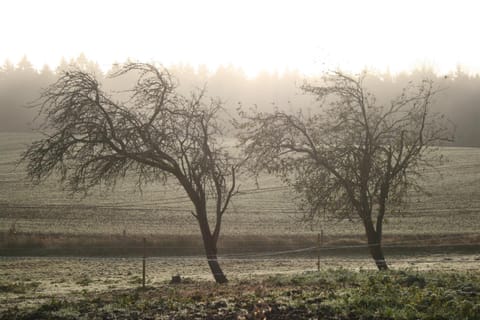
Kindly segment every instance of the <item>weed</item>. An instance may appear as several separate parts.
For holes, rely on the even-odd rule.
[[[0,292],[7,293],[23,294],[36,289],[40,284],[40,282],[16,282],[12,283],[0,283]]]

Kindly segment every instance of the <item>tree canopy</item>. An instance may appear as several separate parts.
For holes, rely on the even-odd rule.
[[[138,80],[132,89],[127,92],[128,99],[122,102],[116,101],[104,91],[94,76],[81,69],[68,69],[61,74],[58,80],[44,91],[40,99],[40,112],[45,120],[42,127],[46,137],[33,143],[22,157],[27,163],[27,174],[36,182],[41,182],[53,173],[57,173],[63,183],[73,192],[85,192],[98,185],[114,186],[117,180],[129,175],[135,177],[139,184],[158,182],[174,179],[183,187],[194,207],[192,214],[198,220],[209,264],[217,282],[226,282],[226,278],[218,265],[216,244],[219,237],[222,218],[235,191],[235,177],[236,165],[218,139],[222,136],[222,127],[216,119],[222,108],[222,103],[217,100],[204,98],[205,90],[200,90],[185,96],[177,92],[177,82],[165,68],[143,63],[129,63],[110,76],[117,77],[134,72]],[[213,227],[211,229],[207,208],[208,203],[214,203]]]
[[[318,108],[309,112],[301,111],[290,113],[278,110],[268,113],[255,111],[242,113],[244,120],[239,126],[242,131],[241,139],[254,171],[264,170],[278,175],[300,195],[302,208],[306,214],[306,219],[313,219],[319,215],[332,215],[338,217],[359,217],[365,229],[371,254],[380,269],[387,269],[381,248],[382,228],[385,215],[405,199],[406,191],[411,189],[420,190],[419,178],[425,166],[433,162],[438,155],[434,147],[442,141],[450,141],[452,137],[451,125],[442,115],[432,112],[431,107],[436,90],[432,81],[424,80],[417,84],[410,84],[387,105],[378,104],[374,95],[364,87],[365,73],[355,78],[338,71],[325,77],[320,85],[306,84],[301,87],[306,94],[313,95],[318,103]]]

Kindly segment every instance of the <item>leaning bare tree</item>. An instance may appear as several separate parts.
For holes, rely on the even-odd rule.
[[[48,134],[41,140],[34,142],[22,157],[27,163],[28,176],[35,182],[41,182],[54,172],[59,174],[61,181],[73,192],[85,192],[95,186],[104,184],[113,187],[117,180],[127,175],[136,177],[138,183],[164,182],[168,179],[175,179],[185,191],[194,206],[192,213],[199,225],[209,266],[216,282],[224,284],[227,280],[217,260],[217,243],[220,233],[222,218],[235,191],[235,176],[236,166],[227,152],[217,141],[222,132],[217,117],[222,106],[220,102],[214,100],[204,101],[204,89],[187,97],[177,93],[175,80],[166,69],[149,64],[132,63],[124,66],[111,77],[117,77],[133,71],[138,76],[138,80],[131,91],[127,102],[117,102],[104,92],[97,80],[84,71],[70,70],[63,73],[56,82],[46,89],[40,99],[40,113],[46,118],[43,127]],[[214,213],[210,218],[206,203],[213,203]]]
[[[321,108],[314,114],[276,112],[270,113],[252,112],[243,114],[244,120],[239,127],[243,130],[241,139],[247,154],[256,170],[265,170],[278,175],[299,194],[306,218],[313,218],[319,214],[330,214],[336,217],[359,217],[365,231],[370,253],[379,269],[388,269],[382,249],[382,228],[385,215],[391,213],[405,198],[407,190],[420,188],[418,177],[425,165],[432,164],[437,154],[434,147],[441,141],[451,140],[451,132],[447,121],[442,116],[431,112],[432,99],[436,92],[432,82],[427,80],[415,85],[410,85],[396,98],[387,105],[380,105],[364,85],[365,73],[356,78],[337,72],[324,77],[322,85],[305,85],[301,87],[305,93],[313,95]]]

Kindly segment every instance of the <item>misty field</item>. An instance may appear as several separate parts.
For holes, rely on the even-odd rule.
[[[116,235],[198,235],[198,227],[190,212],[192,208],[190,202],[181,189],[172,181],[164,185],[146,185],[139,191],[132,180],[120,182],[114,192],[97,188],[87,197],[76,196],[70,197],[53,178],[39,186],[32,187],[26,179],[23,166],[14,166],[22,151],[36,136],[28,133],[1,133],[0,139],[0,231],[4,232],[12,228],[17,232],[66,234],[75,235],[89,234]],[[480,148],[441,148],[446,160],[435,169],[426,169],[423,183],[430,196],[411,194],[409,205],[400,214],[386,216],[385,237],[393,235],[438,235],[477,234],[480,229]],[[224,237],[259,235],[280,236],[315,235],[321,228],[328,235],[362,235],[363,231],[358,222],[321,220],[319,225],[311,226],[300,222],[302,213],[297,211],[294,194],[274,177],[264,176],[256,186],[252,179],[243,179],[240,183],[240,192],[234,199],[224,218],[222,233]]]
[[[220,261],[231,282],[226,286],[215,286],[205,260],[195,219],[190,214],[191,204],[176,184],[143,186],[141,193],[132,180],[120,182],[114,192],[98,188],[87,197],[69,196],[54,178],[39,186],[31,186],[21,165],[15,166],[21,152],[37,136],[24,133],[1,133],[0,138],[0,218],[1,246],[0,319],[75,319],[81,316],[87,319],[171,319],[260,319],[264,316],[276,319],[306,318],[319,316],[330,319],[383,318],[428,318],[432,316],[462,315],[466,319],[474,319],[480,307],[479,253],[480,233],[480,148],[441,148],[446,160],[435,169],[426,169],[423,184],[431,196],[410,194],[410,202],[400,214],[387,217],[384,242],[387,260],[394,271],[377,273],[365,247],[363,231],[357,221],[336,221],[320,219],[320,224],[313,226],[300,222],[302,213],[297,211],[295,195],[275,178],[264,176],[257,182],[245,177],[240,181],[240,189],[224,219],[222,234],[219,244]],[[147,237],[147,289],[141,290],[142,238]],[[321,271],[317,273],[316,244],[317,234],[322,229],[324,234],[321,253]],[[169,281],[177,273],[185,280],[179,285],[170,286]]]

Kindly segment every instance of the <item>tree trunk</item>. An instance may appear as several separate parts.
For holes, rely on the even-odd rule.
[[[209,266],[216,282],[220,284],[227,283],[228,281],[221,268],[218,262],[217,255],[217,244],[215,239],[211,233],[209,228],[208,221],[206,214],[199,214],[198,218],[205,250],[206,255]]]
[[[205,247],[207,253],[206,254],[209,266],[216,282],[220,284],[226,283],[229,281],[228,280],[224,274],[218,262],[216,251],[215,247],[215,251],[211,251],[209,252],[207,247]]]
[[[381,243],[381,238],[375,230],[371,221],[372,220],[365,222],[365,229],[368,241],[369,252],[374,260],[376,265],[379,270],[388,270],[388,266],[385,260]]]
[[[385,260],[382,247],[381,248],[381,243],[379,243],[375,241],[370,241],[369,239],[368,244],[369,242],[369,250],[372,257],[375,261],[376,265],[379,270],[388,270],[388,266]]]

